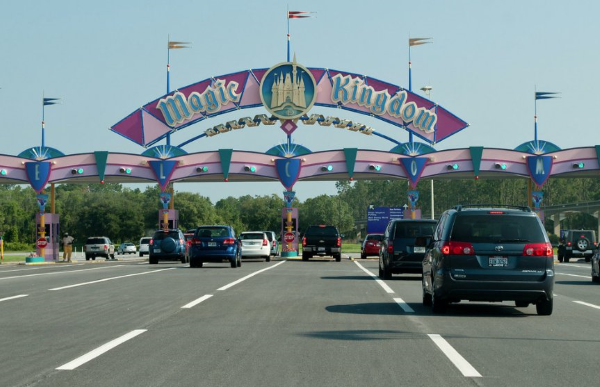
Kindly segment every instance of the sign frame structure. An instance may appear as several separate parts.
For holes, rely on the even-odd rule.
[[[383,234],[390,220],[403,219],[404,215],[404,207],[375,207],[371,206],[367,208],[367,234]]]

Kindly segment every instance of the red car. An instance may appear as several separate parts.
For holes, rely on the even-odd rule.
[[[367,234],[367,235],[361,246],[361,258],[364,259],[368,256],[379,256],[380,242],[383,238],[383,234]]]

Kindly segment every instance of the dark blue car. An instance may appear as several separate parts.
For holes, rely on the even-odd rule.
[[[196,229],[189,248],[190,267],[202,267],[204,262],[229,262],[232,268],[241,267],[241,247],[239,239],[237,238],[234,230],[231,226],[223,225],[209,225],[201,226]]]

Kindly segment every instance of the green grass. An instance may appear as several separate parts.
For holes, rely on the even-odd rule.
[[[345,253],[360,253],[361,251],[361,244],[342,243],[342,252]]]
[[[24,262],[27,255],[29,254],[24,254],[22,255],[4,255],[3,260],[2,258],[2,263],[15,262]]]

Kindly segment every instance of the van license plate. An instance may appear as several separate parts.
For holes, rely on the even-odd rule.
[[[318,251],[325,251],[325,248],[323,247],[318,247]]]
[[[207,242],[207,246],[210,247],[216,247],[216,242]]]
[[[506,257],[497,257],[493,256],[495,257],[489,257],[489,266],[494,267],[504,267],[508,266],[508,258]]]
[[[414,253],[425,253],[425,247],[414,247]]]
[[[161,249],[159,248],[155,248],[154,251],[156,253],[160,253],[161,251]]]

